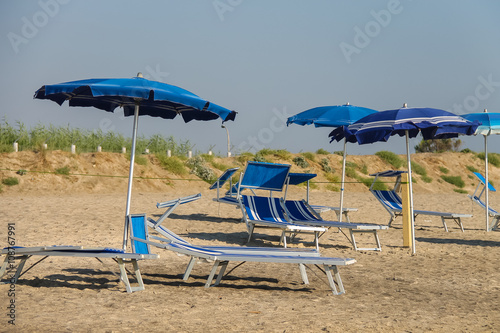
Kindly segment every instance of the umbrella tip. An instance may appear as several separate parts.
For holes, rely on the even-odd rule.
[[[407,108],[407,103],[403,103],[403,108]]]
[[[484,112],[487,113],[488,112],[487,109],[484,109]]]
[[[351,104],[348,102],[344,105],[349,106]]]
[[[137,75],[137,77],[143,78],[143,74],[140,72],[138,72]]]

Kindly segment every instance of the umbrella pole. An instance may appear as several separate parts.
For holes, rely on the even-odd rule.
[[[485,209],[486,217],[486,232],[490,231],[489,220],[489,183],[488,162],[488,158],[487,141],[487,137],[485,134],[484,138],[485,144],[485,183],[486,181],[485,188],[485,201],[486,205]]]
[[[406,140],[407,162],[409,187],[410,205],[411,227],[412,249],[412,254],[416,254],[415,237],[414,217],[413,200],[412,179],[411,164],[411,160],[409,146],[409,132],[407,129],[405,132]]]
[[[346,159],[346,138],[344,138],[344,146],[343,155],[342,174],[341,184],[340,203],[340,207],[339,222],[342,222],[343,212],[343,205],[344,187],[345,179]]]
[[[130,159],[129,177],[127,194],[126,209],[124,229],[123,250],[126,250],[128,237],[128,217],[130,213],[130,209],[131,195],[133,179],[133,174],[135,155],[136,142],[138,125],[139,107],[139,103],[136,103],[135,108],[134,115],[134,119],[132,139],[132,143]]]

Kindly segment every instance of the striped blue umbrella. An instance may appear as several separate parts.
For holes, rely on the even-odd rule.
[[[140,72],[136,78],[88,79],[51,85],[45,85],[35,92],[34,98],[51,100],[61,105],[68,99],[69,106],[94,107],[105,111],[112,112],[118,107],[122,107],[126,116],[134,116],[134,120],[129,175],[126,208],[123,248],[126,249],[127,237],[127,217],[130,212],[130,206],[138,122],[138,115],[144,115],[172,119],[180,114],[186,123],[192,120],[214,120],[220,118],[224,121],[235,119],[236,112],[211,103],[188,91],[179,87],[160,82],[144,79]]]
[[[485,185],[489,184],[488,161],[488,157],[487,136],[494,134],[500,134],[500,113],[488,113],[486,109],[481,113],[472,113],[463,115],[464,118],[471,121],[478,121],[482,124],[476,129],[475,135],[484,135],[485,155]],[[486,231],[492,231],[492,226],[489,222],[489,215],[488,211],[489,203],[489,186],[485,186],[485,199],[486,227]]]
[[[411,176],[411,160],[409,150],[409,138],[416,137],[420,132],[425,140],[451,138],[456,137],[460,134],[465,135],[473,135],[479,125],[478,121],[472,122],[454,114],[443,110],[430,108],[408,108],[405,103],[403,108],[375,113],[362,118],[350,126],[345,126],[336,129],[330,133],[331,141],[344,139],[350,142],[358,142],[358,144],[365,144],[379,142],[386,142],[392,136],[397,135],[406,137],[406,141],[407,161],[409,180],[411,227],[412,241],[412,253],[415,253],[415,238],[414,227],[413,198]]]
[[[315,127],[338,127],[351,125],[358,120],[377,111],[372,109],[351,105],[348,103],[344,105],[318,107],[306,110],[288,118],[287,125],[294,123],[302,126],[307,125],[314,124]],[[344,140],[343,160],[342,169],[341,189],[340,198],[340,210],[339,221],[342,222],[342,215],[345,177],[346,159],[346,140]]]

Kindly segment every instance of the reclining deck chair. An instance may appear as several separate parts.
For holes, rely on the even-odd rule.
[[[236,197],[236,193],[237,189],[232,183],[232,177],[235,172],[240,168],[237,167],[235,168],[231,168],[226,170],[209,188],[210,190],[217,189],[217,198],[212,199],[218,202],[230,204],[235,205],[240,205]],[[220,190],[229,179],[230,185],[229,189],[222,198],[220,195]]]
[[[213,261],[214,263],[205,285],[206,288],[213,286],[219,285],[226,269],[230,261],[249,262],[262,262],[298,264],[302,279],[305,284],[309,284],[305,268],[306,264],[315,265],[322,265],[328,280],[329,285],[334,295],[344,294],[345,290],[338,270],[338,266],[350,265],[357,262],[353,259],[322,257],[318,254],[314,256],[308,256],[291,252],[286,255],[282,251],[278,252],[256,252],[256,250],[244,250],[247,248],[243,248],[236,252],[230,252],[202,246],[194,246],[186,242],[182,242],[157,239],[164,242],[160,243],[151,241],[147,231],[145,214],[131,215],[129,220],[132,225],[131,229],[132,235],[131,239],[133,243],[134,248],[139,251],[148,251],[149,244],[151,245],[193,258],[209,261]],[[192,258],[184,275],[183,279],[187,280],[191,271],[193,259]],[[217,273],[215,284],[211,283]],[[260,251],[265,251],[268,249],[263,249]]]
[[[6,256],[0,269],[0,279],[7,274],[12,274],[6,283],[16,283],[19,278],[33,267],[48,257],[58,256],[69,257],[108,258],[115,260],[118,263],[120,271],[120,279],[124,284],[128,293],[145,289],[137,261],[144,259],[157,259],[158,255],[146,253],[126,253],[122,250],[107,248],[87,248],[80,246],[43,246],[39,247],[12,247],[4,248],[0,253]],[[125,263],[132,263],[134,270],[138,286],[132,287],[129,280],[125,267]],[[42,256],[42,258],[23,272],[24,265],[32,256]],[[15,267],[14,260],[20,260],[19,264]],[[15,269],[15,273],[11,271]]]
[[[310,204],[309,199],[309,183],[311,179],[317,176],[316,174],[302,173],[289,173],[289,176],[285,190],[284,199],[286,200],[289,185],[298,185],[307,182],[306,201],[315,212],[319,214],[329,211],[334,211],[338,218],[340,214],[340,207],[335,207],[320,205],[316,205]],[[351,208],[343,207],[342,211],[345,221],[350,222],[349,218],[348,213],[358,211],[358,208]]]
[[[390,170],[369,175],[371,176],[376,176],[370,188],[370,191],[388,212],[391,216],[388,225],[390,227],[392,223],[398,216],[402,216],[402,199],[397,193],[401,184],[401,174],[408,171],[397,171]],[[464,232],[463,225],[461,219],[473,216],[470,214],[450,213],[420,210],[414,210],[414,215],[415,219],[418,215],[439,216],[441,218],[445,231],[448,232],[448,228],[445,220],[452,220],[459,226],[462,232]],[[386,190],[374,190],[373,188],[378,177],[396,177],[396,181],[393,190],[388,191]]]
[[[472,196],[468,195],[469,198],[484,209],[486,209],[486,204],[481,198],[485,191],[485,185],[486,181],[482,174],[479,173],[474,171],[474,175],[480,180]],[[491,224],[489,227],[490,230],[497,230],[499,226],[500,212],[497,211],[490,207],[488,207],[488,213],[492,219]],[[488,182],[488,188],[489,192],[496,192],[496,189]],[[477,194],[479,190],[479,196]]]
[[[355,251],[356,250],[369,250],[382,251],[378,234],[378,230],[388,229],[388,226],[372,224],[331,221],[325,221],[303,200],[281,200],[282,206],[291,222],[298,223],[305,225],[318,226],[327,228],[334,227],[338,228],[346,237],[351,243]],[[368,233],[373,234],[377,246],[373,248],[358,248],[355,237],[355,233]],[[350,234],[350,238],[344,233],[342,229],[348,229]]]

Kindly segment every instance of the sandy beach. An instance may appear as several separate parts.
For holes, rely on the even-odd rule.
[[[308,270],[310,285],[303,285],[296,265],[247,263],[228,274],[218,287],[206,289],[204,284],[211,266],[208,262],[195,265],[191,278],[186,282],[181,279],[189,258],[165,250],[153,249],[161,259],[139,262],[146,287],[144,291],[127,294],[124,285],[120,283],[118,266],[111,260],[98,261],[92,258],[47,258],[21,277],[15,288],[16,317],[14,326],[8,324],[9,285],[0,285],[1,331],[100,332],[244,332],[248,331],[275,332],[495,332],[500,330],[500,305],[499,232],[485,232],[484,227],[484,213],[463,194],[447,191],[439,193],[423,193],[416,190],[415,207],[421,209],[475,214],[473,218],[463,219],[465,233],[450,221],[450,232],[446,233],[438,217],[418,217],[416,221],[416,255],[409,255],[409,249],[402,247],[401,220],[397,220],[391,229],[379,232],[383,252],[354,251],[346,238],[335,230],[331,230],[320,239],[322,256],[356,258],[356,264],[339,268],[347,292],[343,295],[333,296],[324,276],[315,269]],[[58,188],[27,192],[6,190],[1,195],[0,245],[6,244],[8,223],[15,224],[16,246],[56,245],[121,246],[125,197],[126,180],[116,180],[119,188],[99,193],[84,191],[65,191]],[[208,184],[201,182],[180,182],[173,186],[147,191],[148,186],[135,186],[131,213],[145,213],[155,218],[164,212],[154,206],[158,202],[200,192],[203,198],[193,203],[180,206],[165,223],[171,229],[195,244],[245,245],[247,236],[245,225],[241,221],[241,211],[231,206],[212,202],[215,193],[208,190]],[[346,192],[345,206],[359,208],[351,216],[352,221],[386,224],[390,216],[368,191],[362,188]],[[321,204],[337,204],[340,193],[313,189],[310,202]],[[278,232],[259,232],[249,246],[278,246]],[[313,247],[312,237],[305,235],[290,245],[297,247]],[[291,198],[304,197],[304,188],[297,188],[290,191]],[[491,206],[500,207],[499,195],[491,195]],[[324,219],[334,219],[333,215],[325,212]],[[370,238],[359,237],[361,243]]]

